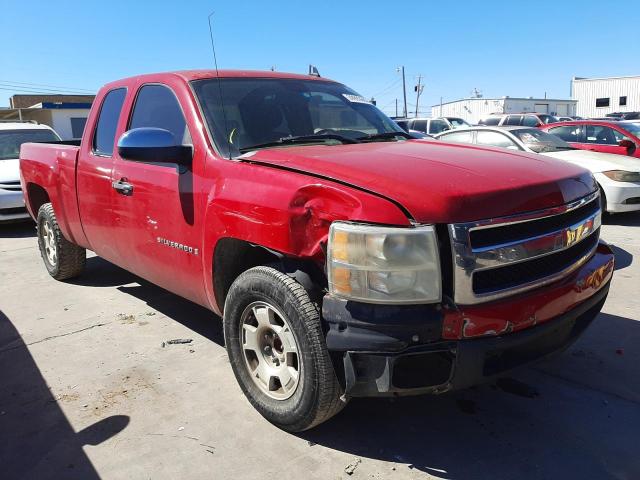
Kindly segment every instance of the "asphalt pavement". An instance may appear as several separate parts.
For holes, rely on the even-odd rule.
[[[640,214],[621,214],[606,218],[601,236],[614,246],[617,263],[610,294],[602,313],[576,344],[560,355],[519,371],[499,383],[436,397],[352,400],[341,414],[310,432],[294,435],[279,430],[264,420],[246,401],[236,383],[225,352],[220,319],[208,311],[144,281],[96,256],[89,258],[84,275],[67,283],[56,282],[48,275],[39,256],[33,224],[0,225],[0,476],[5,479],[254,479],[425,478],[460,479],[640,479]],[[166,344],[171,339],[193,340],[189,343]]]

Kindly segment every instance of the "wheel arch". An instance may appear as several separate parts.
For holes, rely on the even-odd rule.
[[[213,254],[212,265],[213,287],[216,305],[220,312],[224,314],[224,306],[229,289],[237,277],[245,271],[257,266],[270,266],[292,277],[306,289],[311,296],[319,295],[322,289],[326,287],[326,277],[322,268],[312,261],[290,257],[282,253],[260,245],[232,237],[226,237],[220,239],[216,244]]]
[[[26,186],[26,199],[28,208],[33,218],[36,219],[40,208],[43,205],[52,201],[46,189],[40,185],[32,182],[29,182]]]

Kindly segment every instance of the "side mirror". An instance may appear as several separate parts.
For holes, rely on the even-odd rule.
[[[629,149],[635,148],[635,143],[632,141],[628,139],[623,139],[618,142],[618,144],[619,146],[624,148]]]
[[[127,131],[119,138],[117,146],[119,155],[124,159],[133,161],[167,163],[175,163],[185,165],[190,164],[193,156],[192,147],[177,144],[173,134],[165,129],[145,127],[146,128],[137,128]]]

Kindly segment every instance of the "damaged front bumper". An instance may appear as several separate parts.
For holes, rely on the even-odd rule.
[[[557,305],[558,309],[571,306],[538,324],[522,326],[519,330],[499,335],[454,339],[446,339],[447,311],[440,305],[402,306],[374,305],[346,301],[326,295],[323,304],[323,317],[328,327],[326,339],[328,348],[341,362],[339,375],[343,381],[346,395],[351,397],[440,393],[465,388],[488,381],[515,368],[531,363],[566,348],[577,339],[599,313],[606,299],[613,270],[613,254],[605,244],[600,244],[594,256],[576,272],[558,283],[516,298],[503,300],[501,304],[513,303],[513,312],[521,315],[520,305],[535,306],[548,314],[550,306]],[[495,312],[495,304],[487,307]]]

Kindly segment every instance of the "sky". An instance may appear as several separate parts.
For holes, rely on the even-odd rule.
[[[271,0],[267,1],[102,1],[0,0],[0,30],[3,40],[0,52],[0,107],[7,107],[13,93],[91,93],[109,81],[142,73],[214,67],[206,16],[214,11],[214,36],[219,68],[308,72],[308,64],[316,65],[321,75],[344,83],[368,98],[374,97],[382,110],[393,116],[397,97],[402,114],[402,81],[397,67],[405,66],[409,112],[415,113],[416,96],[413,88],[420,74],[424,85],[419,112],[429,114],[433,104],[469,97],[476,87],[486,98],[506,96],[568,98],[571,77],[640,75],[640,11],[637,0],[473,1],[331,1],[316,2]]]

